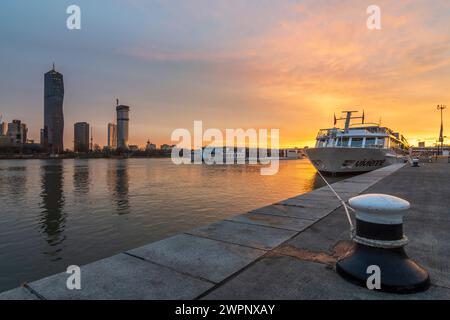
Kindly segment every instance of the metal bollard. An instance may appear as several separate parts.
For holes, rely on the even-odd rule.
[[[366,287],[369,275],[367,271],[370,266],[376,266],[380,268],[381,274],[381,286],[380,291],[398,293],[412,293],[427,290],[430,285],[430,279],[427,271],[409,258],[405,252],[404,247],[409,241],[403,233],[403,216],[405,211],[410,208],[409,202],[399,198],[382,194],[368,194],[355,197],[349,200],[350,206],[356,210],[356,229],[353,235],[354,247],[351,253],[337,263],[336,270],[343,278],[353,283]]]

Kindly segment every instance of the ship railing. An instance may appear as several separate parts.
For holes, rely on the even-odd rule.
[[[378,149],[383,149],[384,147],[384,145],[380,144],[374,145],[376,144],[371,145],[359,146],[346,145],[328,144],[320,144],[316,147],[319,148],[359,148]]]

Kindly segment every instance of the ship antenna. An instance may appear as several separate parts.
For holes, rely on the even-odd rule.
[[[53,62],[52,71],[55,71],[55,62]]]

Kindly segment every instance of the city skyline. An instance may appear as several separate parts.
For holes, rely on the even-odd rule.
[[[4,33],[1,67],[9,76],[0,80],[0,110],[6,123],[18,118],[28,125],[30,138],[38,142],[43,121],[42,108],[42,76],[54,60],[67,81],[64,105],[65,119],[70,128],[75,122],[88,121],[93,128],[95,143],[107,146],[107,125],[115,119],[114,99],[118,96],[133,107],[129,143],[143,147],[148,139],[158,144],[170,143],[170,133],[177,128],[190,128],[194,120],[203,120],[206,126],[217,128],[280,128],[281,147],[312,145],[318,129],[332,125],[332,115],[348,107],[365,109],[369,121],[378,122],[381,116],[383,124],[401,132],[414,144],[421,140],[430,145],[438,140],[440,122],[435,105],[446,103],[450,99],[448,74],[450,70],[449,45],[450,33],[445,15],[450,5],[443,1],[424,3],[419,1],[377,2],[382,11],[382,29],[378,31],[368,30],[365,26],[367,4],[353,1],[343,4],[332,1],[283,1],[276,4],[265,2],[231,5],[224,1],[211,2],[197,1],[175,5],[158,1],[110,2],[103,16],[97,15],[100,4],[96,2],[78,1],[83,13],[83,29],[69,32],[65,26],[67,3],[56,4],[48,1],[26,4],[35,15],[29,15],[21,9],[21,2],[6,0],[0,24]],[[72,148],[73,130],[65,130],[64,144]],[[132,23],[119,23],[131,15],[135,17]],[[444,112],[444,126],[450,119],[448,113]],[[12,22],[18,19],[25,22],[20,25]]]

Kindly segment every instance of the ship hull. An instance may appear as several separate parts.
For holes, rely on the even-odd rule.
[[[396,163],[400,163],[405,161],[405,157],[396,153],[393,149],[361,148],[330,148],[315,148],[307,149],[306,153],[310,161],[318,171],[329,174],[344,173],[358,173],[371,171]]]

